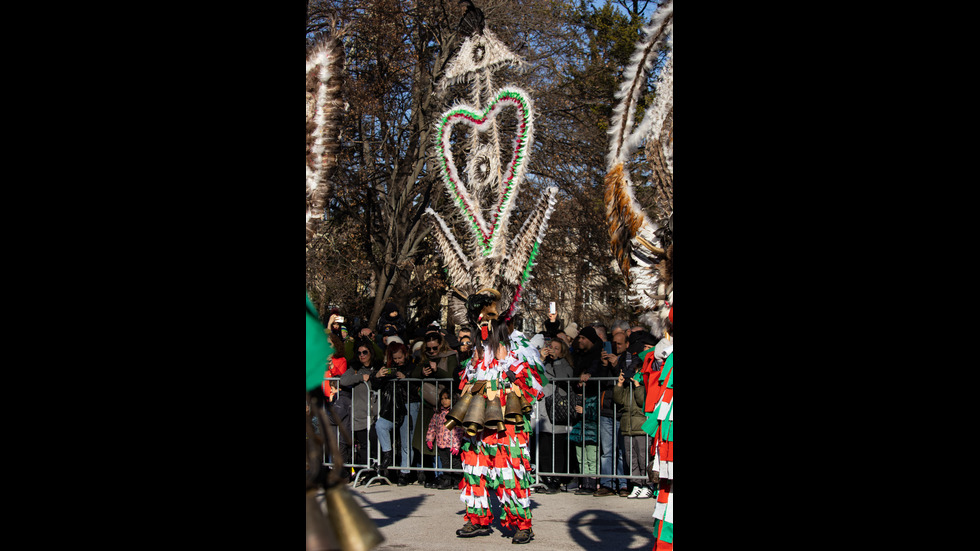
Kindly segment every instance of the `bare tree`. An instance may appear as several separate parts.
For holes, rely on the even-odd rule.
[[[375,324],[386,301],[394,300],[405,313],[409,305],[418,307],[422,324],[432,320],[446,289],[446,276],[435,256],[424,211],[428,206],[443,214],[446,198],[430,161],[434,121],[455,101],[466,101],[471,91],[466,85],[441,86],[446,64],[461,42],[460,22],[466,8],[455,0],[363,0],[323,0],[309,2],[308,35],[323,30],[331,17],[344,24],[345,70],[343,126],[337,173],[331,189],[326,220],[307,248],[307,281],[311,296],[321,310],[335,303]],[[603,213],[602,189],[607,128],[616,86],[638,32],[640,17],[614,21],[588,19],[596,11],[574,0],[474,0],[485,16],[486,27],[525,60],[522,70],[506,69],[494,74],[500,84],[513,82],[533,95],[537,112],[536,137],[524,192],[519,195],[511,223],[519,224],[538,196],[533,190],[556,184],[560,189],[558,202],[538,258],[527,300],[540,304],[526,304],[523,310],[531,318],[559,295],[568,298],[566,317],[580,321],[627,316],[623,284],[612,259]],[[623,8],[641,14],[647,1],[640,1]],[[463,223],[449,218],[450,225]]]

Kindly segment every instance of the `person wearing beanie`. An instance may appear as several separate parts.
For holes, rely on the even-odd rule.
[[[378,320],[376,328],[378,333],[384,335],[396,334],[400,337],[404,339],[407,325],[405,319],[401,314],[400,310],[397,305],[391,302],[385,304]]]
[[[383,337],[383,341],[386,347],[393,343],[405,344],[404,343],[401,338],[396,335],[387,336]]]
[[[600,403],[600,449],[601,453],[600,470],[600,486],[593,495],[597,497],[616,496],[626,497],[630,494],[627,480],[619,476],[626,474],[625,447],[620,423],[614,403],[615,382],[605,380],[599,383],[601,396]],[[597,375],[604,378],[618,377],[632,359],[627,352],[627,340],[625,332],[620,331],[609,341],[611,352],[601,354],[601,372]],[[604,332],[603,328],[596,327],[596,332],[601,338]]]
[[[587,338],[594,345],[598,344],[601,348],[602,341],[595,327],[591,326],[587,326],[578,333],[578,337],[583,338]]]
[[[564,332],[573,340],[577,338],[579,330],[578,329],[578,324],[575,322],[571,322],[565,327]]]
[[[652,334],[644,330],[634,328],[629,337],[629,347],[628,349],[631,354],[637,355],[647,349],[646,346],[656,346],[658,341]]]
[[[598,417],[599,386],[597,382],[587,383],[591,377],[601,376],[601,362],[602,342],[594,328],[589,326],[582,329],[577,335],[573,355],[573,376],[580,379],[576,392],[582,392],[583,407],[587,408],[583,413],[584,419],[593,421],[590,427],[588,423],[580,429],[581,435],[573,434],[570,438],[575,442],[580,443],[583,455],[579,462],[583,475],[596,475],[598,465],[597,446],[584,445],[591,439],[586,430],[594,431],[595,421]],[[586,476],[580,480],[576,495],[593,495],[598,488],[597,478]],[[597,435],[591,435],[592,439]]]

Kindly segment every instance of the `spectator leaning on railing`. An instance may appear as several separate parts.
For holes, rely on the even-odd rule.
[[[353,463],[357,465],[366,465],[368,457],[367,453],[368,441],[368,404],[370,404],[370,414],[372,423],[378,414],[378,403],[376,395],[372,392],[368,385],[381,366],[381,360],[374,355],[374,346],[366,340],[362,339],[357,341],[354,349],[358,359],[356,362],[349,364],[347,371],[340,378],[341,389],[349,391],[352,403],[351,426],[354,434],[355,450]]]
[[[456,352],[450,349],[442,335],[437,331],[429,331],[423,339],[424,345],[422,349],[421,357],[410,378],[452,379],[458,368],[458,362]],[[424,434],[438,404],[437,399],[430,403],[423,398],[412,446],[421,453],[423,468],[431,468],[435,466],[435,453],[427,450],[424,444]],[[436,488],[435,477],[436,473],[432,471],[419,471],[419,482],[429,488]],[[448,388],[450,383],[443,381],[436,384]],[[422,388],[422,396],[427,395]],[[439,396],[437,391],[435,397]]]
[[[641,478],[627,497],[633,499],[644,499],[653,497],[654,492],[646,480],[649,444],[647,434],[642,427],[647,419],[645,411],[645,390],[640,369],[642,363],[638,354],[653,347],[656,341],[650,334],[644,331],[630,333],[630,344],[626,354],[624,354],[617,366],[620,370],[619,380],[614,390],[614,400],[620,407],[621,416],[620,425],[625,444],[624,451],[630,466],[632,476]]]
[[[400,366],[393,363],[393,355],[397,352],[403,359],[407,354],[407,348],[399,342],[392,342],[386,347],[385,364],[376,374],[373,383],[374,389],[378,391],[380,398],[378,416],[375,428],[381,452],[381,458],[379,469],[379,476],[389,477],[387,470],[392,463],[394,435],[394,428],[402,426],[407,414],[407,403],[406,386],[396,381],[407,376],[401,369],[407,369],[403,362]]]
[[[553,339],[540,351],[545,369],[545,375],[549,382],[544,388],[545,399],[537,402],[540,433],[536,435],[539,452],[539,472],[563,472],[569,467],[567,455],[567,441],[570,428],[567,423],[567,408],[565,412],[551,397],[564,395],[569,396],[569,381],[555,381],[559,378],[573,378],[573,369],[567,359],[569,353],[567,344],[558,339]],[[567,483],[566,477],[549,477],[542,477],[547,489],[542,493],[558,493],[561,483]],[[563,419],[566,423],[558,424],[552,420],[551,415],[556,415],[557,419]],[[554,412],[546,406],[550,401],[553,405]]]

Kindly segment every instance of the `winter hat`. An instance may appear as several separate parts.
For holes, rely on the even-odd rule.
[[[383,335],[384,336],[392,336],[397,335],[397,331],[395,327],[392,325],[388,324],[384,326]]]
[[[595,329],[591,326],[587,326],[579,332],[579,336],[585,337],[591,341],[594,346],[602,342]]]
[[[628,351],[632,354],[638,354],[643,351],[644,345],[657,346],[657,339],[650,333],[646,331],[632,331],[628,339],[629,341],[629,346]]]
[[[389,302],[384,305],[381,316],[381,319],[392,319],[390,315],[393,312],[397,312],[400,314],[398,307],[395,303]]]
[[[387,340],[386,345],[390,345],[397,342],[398,343],[404,344],[404,343],[401,338],[396,335],[390,335],[392,336],[388,336]]]
[[[575,339],[578,334],[578,326],[576,322],[572,322],[563,330],[570,338]]]

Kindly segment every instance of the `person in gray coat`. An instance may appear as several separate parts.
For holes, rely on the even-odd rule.
[[[554,338],[542,349],[541,355],[545,368],[545,375],[549,382],[544,388],[545,399],[535,403],[538,420],[538,427],[534,434],[537,435],[539,446],[539,472],[575,472],[577,465],[568,465],[568,433],[570,429],[567,424],[552,424],[551,412],[546,405],[549,400],[557,391],[559,395],[575,396],[569,389],[569,381],[556,381],[556,379],[573,378],[573,368],[569,362],[570,356],[568,345],[560,339]],[[568,483],[568,477],[545,476],[541,478],[547,487],[542,493],[557,493],[563,483]],[[560,407],[555,403],[554,408]]]
[[[374,347],[367,339],[361,339],[355,342],[354,351],[357,359],[340,378],[339,383],[342,392],[350,393],[351,401],[351,411],[350,420],[354,443],[354,456],[352,466],[366,466],[368,462],[368,454],[369,424],[368,414],[370,410],[370,423],[374,423],[378,416],[379,406],[376,392],[372,391],[371,384],[376,374],[382,366],[382,360],[376,356]],[[372,449],[377,450],[376,443]]]

